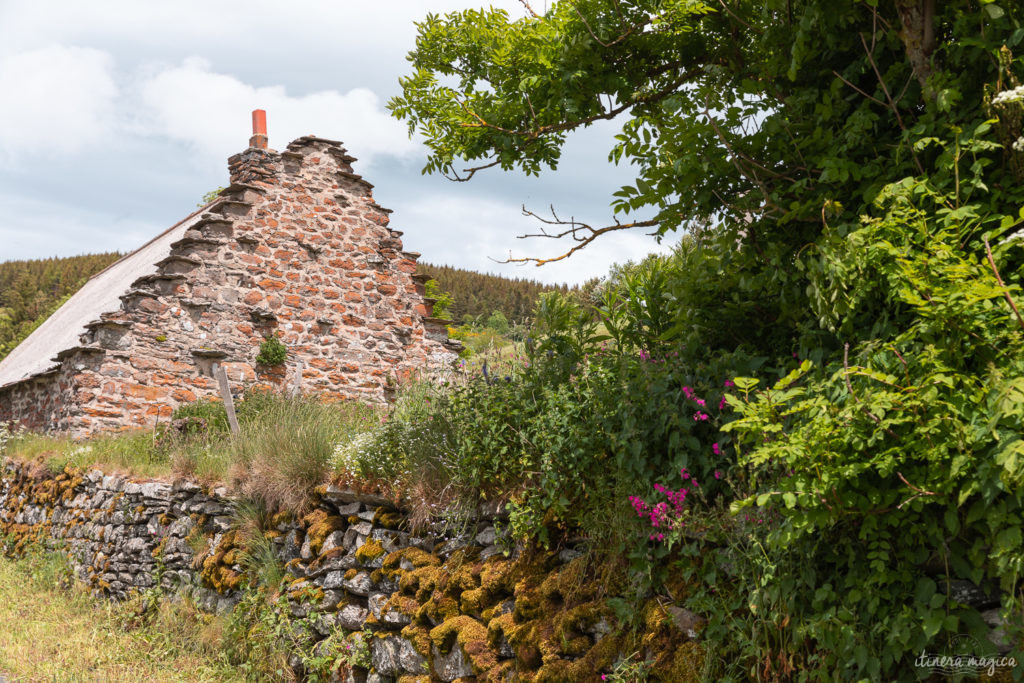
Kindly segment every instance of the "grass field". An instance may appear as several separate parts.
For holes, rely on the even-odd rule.
[[[216,633],[205,634],[208,618],[183,606],[160,608],[148,625],[132,627],[135,606],[131,603],[120,605],[94,599],[79,589],[60,587],[66,574],[65,562],[58,556],[36,554],[15,561],[0,555],[0,676],[15,681],[220,681],[241,680],[237,670],[218,660]]]

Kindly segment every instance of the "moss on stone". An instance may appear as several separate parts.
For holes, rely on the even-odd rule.
[[[443,653],[450,652],[452,647],[459,646],[468,659],[475,673],[479,674],[489,671],[497,664],[497,656],[487,644],[488,630],[478,621],[466,615],[459,615],[448,619],[430,631],[430,641]]]
[[[307,525],[306,532],[307,539],[314,554],[319,554],[328,535],[335,531],[345,529],[345,523],[340,517],[330,514],[322,508],[316,508],[304,517],[302,521]]]
[[[373,519],[373,524],[390,529],[399,529],[406,522],[406,517],[402,513],[384,508],[378,508],[375,513]]]
[[[422,656],[429,657],[431,640],[429,635],[430,629],[419,623],[414,622],[405,626],[401,631],[401,635],[412,643],[414,649]]]
[[[368,564],[375,559],[386,553],[381,542],[375,539],[368,539],[355,551],[355,557],[357,561],[364,565]]]

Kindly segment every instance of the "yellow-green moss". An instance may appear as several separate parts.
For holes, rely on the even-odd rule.
[[[421,656],[430,657],[430,628],[418,623],[413,622],[402,628],[401,635],[412,643],[413,647]]]
[[[382,526],[391,529],[396,529],[400,528],[406,519],[404,515],[398,512],[379,507],[374,514],[373,523],[378,526]]]
[[[471,617],[464,615],[459,615],[445,621],[430,631],[430,640],[442,653],[449,652],[452,647],[459,646],[467,657],[475,673],[479,674],[491,670],[497,663],[497,657],[487,643],[488,629]]]
[[[294,518],[292,512],[285,510],[274,514],[270,521],[270,526],[277,528],[276,527],[291,523]]]
[[[373,539],[369,539],[355,551],[355,556],[356,560],[365,565],[384,554],[385,551],[380,541]]]
[[[344,522],[340,517],[331,515],[323,509],[318,508],[303,517],[303,522],[307,525],[306,534],[313,554],[319,554],[328,535],[335,531],[345,528]]]

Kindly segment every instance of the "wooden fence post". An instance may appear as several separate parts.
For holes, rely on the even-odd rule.
[[[232,434],[238,434],[239,428],[236,416],[233,398],[230,389],[226,371],[222,366],[218,364],[215,372],[219,385],[220,391],[226,411],[229,424]]]

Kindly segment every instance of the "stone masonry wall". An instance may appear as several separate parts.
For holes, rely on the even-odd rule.
[[[591,681],[638,648],[653,663],[651,680],[696,681],[704,655],[697,636],[703,622],[698,616],[652,597],[639,606],[647,628],[640,639],[629,640],[617,629],[603,581],[585,557],[571,547],[548,552],[504,548],[492,520],[485,518],[457,534],[409,533],[407,514],[380,499],[326,486],[313,510],[299,519],[280,513],[266,532],[288,572],[282,585],[291,616],[306,623],[314,653],[332,638],[360,636],[370,643],[370,667],[338,667],[333,680],[384,683],[394,681]],[[191,482],[163,483],[70,469],[53,475],[40,465],[6,461],[0,482],[0,532],[19,541],[67,548],[77,577],[101,594],[119,599],[159,585],[166,593],[182,592],[210,611],[230,610],[238,601],[245,581],[241,560],[246,539],[233,525],[232,502],[223,489],[207,490]],[[302,677],[302,660],[293,656],[291,666]]]
[[[403,251],[399,232],[387,228],[390,212],[374,203],[370,184],[352,172],[352,159],[336,141],[303,136],[281,153],[254,148],[230,158],[231,183],[158,265],[158,273],[140,278],[121,296],[122,306],[90,323],[78,346],[61,353],[59,370],[0,390],[0,421],[17,419],[33,430],[46,428],[83,435],[100,430],[150,425],[169,416],[177,405],[217,394],[216,365],[224,367],[234,388],[262,386],[377,402],[386,401],[396,384],[421,369],[440,371],[456,360],[443,321],[431,318],[433,300],[424,297],[424,277],[415,275],[417,254]],[[262,367],[254,361],[260,344],[269,335],[278,335],[290,351],[286,366]]]

